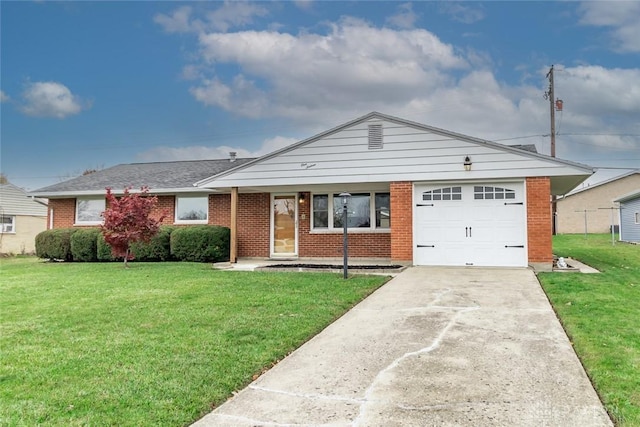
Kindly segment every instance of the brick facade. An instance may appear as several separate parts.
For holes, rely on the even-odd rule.
[[[70,198],[68,199],[49,199],[48,205],[47,228],[51,223],[51,217],[53,214],[53,229],[64,228],[74,227],[75,217],[76,198]]]
[[[411,182],[391,182],[390,187],[390,232],[366,232],[349,234],[349,256],[356,258],[386,258],[398,262],[411,262],[413,258],[413,186]],[[238,256],[265,258],[270,256],[270,233],[271,197],[269,193],[241,193],[238,200]],[[550,190],[550,178],[526,178],[528,257],[530,263],[547,263],[552,261]],[[325,232],[315,233],[310,230],[311,218],[311,200],[310,193],[299,193],[304,196],[304,202],[298,205],[298,251],[300,257],[319,257],[334,258],[342,256],[343,242],[342,232]],[[53,209],[53,228],[74,227],[75,218],[75,199],[49,199],[49,217]],[[209,199],[209,224],[230,227],[230,194],[210,194]],[[175,195],[160,195],[153,215],[159,216],[162,211],[168,213],[162,224],[173,224],[175,212]]]
[[[549,263],[553,261],[552,248],[552,218],[550,198],[550,180],[548,177],[526,178],[527,210],[527,228],[528,250],[528,259],[529,263]]]
[[[413,261],[413,202],[413,186],[411,182],[392,182],[390,185],[390,201],[391,227],[391,259],[395,261]]]

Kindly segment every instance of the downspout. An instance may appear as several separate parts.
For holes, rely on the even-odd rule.
[[[49,221],[48,228],[49,230],[53,229],[54,217],[54,210],[55,209],[51,208],[49,210],[50,215],[49,216]]]

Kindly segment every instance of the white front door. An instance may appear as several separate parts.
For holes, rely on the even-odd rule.
[[[527,266],[526,241],[526,211],[524,203],[524,187],[522,182],[505,183],[452,184],[440,185],[416,185],[414,195],[414,264],[419,265],[472,266]]]
[[[271,257],[286,257],[297,256],[297,237],[298,233],[297,224],[297,199],[296,195],[273,195],[272,198],[271,231]]]

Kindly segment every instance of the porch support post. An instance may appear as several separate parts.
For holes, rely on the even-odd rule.
[[[230,263],[237,263],[237,219],[238,197],[238,187],[231,187],[231,198],[230,239]]]

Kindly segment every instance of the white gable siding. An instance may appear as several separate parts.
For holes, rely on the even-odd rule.
[[[47,216],[47,207],[44,205],[34,200],[21,189],[11,184],[0,185],[0,213],[7,215],[41,216]]]
[[[487,144],[453,138],[447,135],[387,120],[374,119],[360,122],[323,137],[264,158],[249,166],[218,177],[203,186],[215,188],[231,187],[328,184],[370,182],[413,181],[512,178],[535,176],[580,175],[584,173],[571,166],[508,149],[503,150]],[[383,149],[369,149],[368,138],[368,124],[383,124]],[[464,156],[469,156],[473,163],[471,171],[465,171],[463,166]]]

